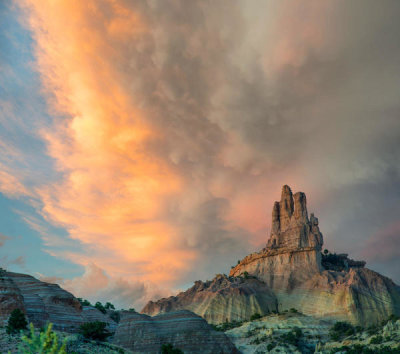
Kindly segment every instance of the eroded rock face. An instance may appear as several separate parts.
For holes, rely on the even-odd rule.
[[[318,226],[318,220],[312,213],[309,220],[306,203],[306,197],[304,193],[298,192],[293,196],[292,192],[289,186],[286,185],[282,187],[281,201],[274,203],[272,214],[272,222],[271,235],[267,245],[268,248],[283,248],[287,250],[291,249],[308,248],[314,248],[320,251],[323,243],[323,238]]]
[[[323,238],[318,225],[318,220],[313,214],[308,218],[305,195],[299,191],[293,196],[289,186],[283,186],[281,201],[274,204],[272,215],[272,224],[271,235],[266,248],[257,253],[250,254],[231,270],[230,276],[238,276],[246,272],[265,282],[277,297],[279,305],[279,311],[295,308],[306,314],[351,321],[355,323],[376,322],[386,319],[390,314],[400,314],[400,289],[389,279],[375,272],[364,268],[365,262],[358,262],[348,259],[346,255],[334,255],[340,262],[340,266],[325,269],[321,262],[321,250],[323,243]]]
[[[137,353],[161,353],[161,345],[170,343],[175,347],[180,349],[185,353],[237,353],[237,350],[227,336],[222,332],[214,331],[210,325],[201,317],[189,311],[177,311],[152,317],[137,313],[132,313],[124,315],[118,327],[114,337],[113,343]]]
[[[2,274],[0,276],[0,324],[1,322],[5,323],[8,319],[9,316],[14,309],[19,309],[26,313],[25,308],[23,301],[23,297],[19,289],[16,285],[12,280],[5,276],[6,272],[1,270]]]
[[[254,278],[234,277],[228,277],[225,275],[218,275],[211,281],[205,282],[197,281],[193,287],[177,295],[154,302],[151,301],[143,308],[142,313],[151,315],[184,309],[192,311],[206,319],[210,323],[218,324],[227,321],[239,321],[250,318],[255,312],[263,315],[277,310],[277,299],[266,284]]]
[[[280,201],[273,204],[271,234],[265,249],[247,256],[235,267],[230,272],[229,277],[219,276],[211,282],[196,282],[192,288],[176,296],[148,303],[142,312],[153,315],[179,309],[188,309],[202,316],[212,323],[220,323],[225,321],[246,320],[253,314],[257,312],[263,315],[275,309],[276,303],[280,312],[294,308],[306,314],[330,319],[345,320],[361,324],[378,322],[394,314],[400,315],[400,288],[389,279],[364,267],[366,262],[350,260],[346,254],[325,255],[323,264],[321,252],[323,244],[323,236],[319,229],[318,219],[312,214],[308,216],[306,197],[301,191],[293,195],[289,186],[283,186]],[[244,279],[246,274],[254,277],[252,283]]]
[[[0,317],[3,322],[7,321],[10,314],[16,308],[21,309],[26,315],[28,321],[33,323],[38,328],[43,327],[49,322],[53,323],[55,329],[64,331],[75,332],[82,323],[98,320],[107,323],[110,330],[115,329],[116,323],[95,308],[86,308],[84,312],[80,303],[74,296],[57,285],[43,282],[29,275],[10,272],[3,272],[0,276]]]

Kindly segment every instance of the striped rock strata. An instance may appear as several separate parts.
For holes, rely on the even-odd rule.
[[[109,318],[96,309],[92,308],[87,308],[83,311],[81,304],[72,294],[64,290],[57,285],[43,282],[29,275],[3,271],[0,275],[0,321],[5,322],[14,308],[19,308],[26,314],[28,321],[33,323],[37,327],[41,327],[45,326],[47,322],[53,323],[55,329],[73,332],[83,323],[98,320],[108,323],[111,330],[117,325]]]
[[[170,343],[175,347],[181,349],[185,354],[194,353],[238,353],[235,347],[227,336],[222,332],[217,332],[201,317],[189,311],[177,311],[152,317],[137,313],[130,313],[123,316],[113,339],[113,343],[137,353],[161,353],[161,345]]]
[[[244,319],[248,319],[255,313],[265,314],[277,310],[277,300],[266,284],[254,278],[234,277],[229,277],[219,274],[211,281],[204,282],[200,281],[196,281],[193,287],[177,295],[154,302],[151,301],[143,308],[142,313],[151,315],[184,309],[190,310],[201,316],[209,322],[216,324],[227,321],[239,321]]]

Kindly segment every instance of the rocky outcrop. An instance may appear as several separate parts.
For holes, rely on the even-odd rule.
[[[185,353],[237,353],[237,350],[227,336],[222,332],[217,332],[201,317],[189,311],[179,311],[160,315],[153,317],[137,313],[131,313],[123,316],[113,339],[113,343],[137,353],[161,353],[161,345],[170,343],[176,348],[180,349]]]
[[[389,279],[364,267],[366,262],[350,260],[347,254],[332,254],[322,255],[323,237],[319,229],[319,220],[312,214],[308,216],[306,197],[304,193],[300,192],[293,194],[289,186],[282,187],[281,201],[273,203],[271,233],[265,248],[258,252],[246,256],[236,267],[232,268],[228,277],[219,276],[211,282],[196,282],[192,288],[176,296],[148,303],[142,311],[153,315],[178,309],[189,309],[213,323],[220,323],[225,321],[246,320],[254,313],[266,314],[277,306],[280,312],[295,308],[306,314],[318,317],[349,321],[360,324],[378,322],[387,318],[392,314],[400,315],[400,288]],[[248,280],[249,276],[254,278],[251,284]],[[236,278],[242,279],[238,284]]]
[[[392,314],[400,314],[400,289],[389,279],[375,272],[364,268],[365,262],[349,260],[346,254],[324,256],[324,263],[320,262],[322,257],[320,250],[323,244],[323,238],[318,225],[318,220],[313,214],[308,218],[305,193],[298,192],[293,196],[289,186],[284,186],[282,190],[281,201],[275,202],[272,213],[272,224],[271,235],[266,248],[257,253],[252,254],[246,257],[235,267],[230,271],[230,276],[238,276],[246,273],[252,275],[265,282],[277,297],[280,311],[292,308],[296,308],[307,314],[351,321],[355,323],[382,321]]]
[[[277,299],[266,284],[254,278],[244,277],[229,277],[219,274],[211,281],[204,282],[200,281],[196,281],[193,287],[177,295],[154,302],[151,301],[143,308],[142,313],[151,315],[184,309],[192,311],[206,319],[210,323],[218,324],[227,321],[231,322],[250,318],[253,314],[258,313],[263,315],[277,310]]]
[[[5,270],[0,269],[0,323],[6,321],[13,310],[18,308],[25,312],[25,309],[23,301],[23,297],[19,289],[16,285],[12,280],[5,276],[6,274]]]
[[[77,330],[82,323],[98,320],[107,323],[110,330],[115,329],[116,323],[96,309],[91,307],[85,308],[84,312],[80,303],[71,293],[64,290],[57,285],[41,281],[29,275],[10,272],[2,271],[0,275],[0,318],[4,323],[15,308],[21,309],[26,315],[28,321],[33,323],[37,328],[44,327],[48,321],[53,323],[53,327],[58,330],[73,332]]]

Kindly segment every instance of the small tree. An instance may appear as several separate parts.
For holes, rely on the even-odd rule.
[[[57,334],[52,331],[52,324],[50,323],[45,330],[38,335],[35,334],[34,324],[30,323],[30,335],[29,337],[25,335],[21,337],[22,343],[19,349],[19,353],[30,354],[43,353],[62,354],[66,354],[66,340],[65,338],[64,343],[60,346],[58,342]]]
[[[14,309],[11,313],[11,314],[8,320],[8,324],[6,328],[6,332],[9,334],[13,334],[17,333],[21,330],[27,329],[27,322],[24,313],[19,309]]]
[[[88,300],[80,298],[78,298],[78,299],[82,306],[92,306],[90,302]]]
[[[324,252],[322,252],[326,255],[329,253],[328,249],[324,249]]]
[[[105,306],[104,306],[106,310],[113,309],[111,310],[115,310],[115,306],[111,303],[110,302],[106,302]]]
[[[106,308],[100,303],[102,302],[96,302],[95,307],[96,308],[101,312],[104,314],[106,313]]]
[[[182,354],[185,353],[181,350],[177,348],[174,348],[172,344],[170,343],[166,344],[163,344],[161,348],[162,354]]]
[[[96,321],[94,322],[89,322],[85,323],[80,326],[80,332],[85,338],[90,339],[103,341],[107,339],[111,334],[106,328],[106,323],[104,322]]]

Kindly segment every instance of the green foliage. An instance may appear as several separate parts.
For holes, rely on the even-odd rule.
[[[78,300],[81,304],[83,306],[92,306],[90,302],[88,300],[80,298],[78,298]]]
[[[217,325],[211,324],[212,328],[217,331],[225,331],[238,327],[239,327],[244,323],[241,321],[235,321],[229,322],[227,321],[223,323]]]
[[[117,323],[121,322],[120,321],[120,316],[119,312],[113,312],[108,316]]]
[[[386,346],[382,346],[374,348],[369,348],[369,346],[360,344],[355,344],[357,345],[349,346],[344,346],[333,349],[331,351],[332,354],[336,353],[357,354],[397,354],[400,352],[400,348],[399,346],[394,348],[392,347]]]
[[[262,318],[262,316],[258,313],[253,314],[250,318],[250,321],[256,320]]]
[[[115,310],[115,306],[111,303],[110,302],[106,302],[105,306],[103,307],[107,310]]]
[[[298,310],[294,308],[291,308],[290,311],[290,313],[298,313]]]
[[[372,337],[370,341],[370,344],[381,344],[383,341],[383,337],[381,335],[377,335],[377,336]]]
[[[137,311],[133,308],[129,308],[129,310],[127,311],[131,312],[135,312]]]
[[[80,332],[86,339],[90,339],[102,341],[106,340],[111,334],[106,328],[106,323],[104,322],[96,321],[94,322],[89,322],[85,323],[80,326]]]
[[[95,306],[94,307],[104,314],[106,313],[106,308],[100,303],[102,302],[96,302]]]
[[[17,333],[22,330],[27,329],[27,321],[26,321],[24,313],[19,309],[14,309],[11,313],[10,318],[9,316],[8,323],[6,329],[7,334],[13,334]]]
[[[355,332],[355,328],[350,324],[351,323],[338,321],[339,322],[336,322],[332,328],[331,328],[329,333],[332,340],[337,341],[346,336],[349,336],[354,334]]]
[[[66,354],[66,339],[62,345],[59,345],[57,334],[52,331],[52,323],[48,324],[44,331],[36,335],[34,327],[32,323],[30,323],[30,335],[28,336],[24,335],[21,337],[22,343],[19,349],[19,353],[28,354],[44,353],[49,354]]]
[[[280,337],[283,342],[296,346],[298,345],[300,340],[303,335],[302,331],[300,328],[296,327],[294,327],[293,330],[287,333],[282,334]]]
[[[323,253],[326,255],[329,253],[328,249],[324,249]]]
[[[267,345],[267,350],[270,351],[275,348],[276,344],[275,342],[272,342]]]
[[[177,348],[174,348],[172,344],[170,343],[166,344],[163,344],[161,348],[161,350],[162,354],[182,354],[185,353],[181,350]]]
[[[249,278],[249,274],[246,270],[243,274],[244,278],[247,279]]]

